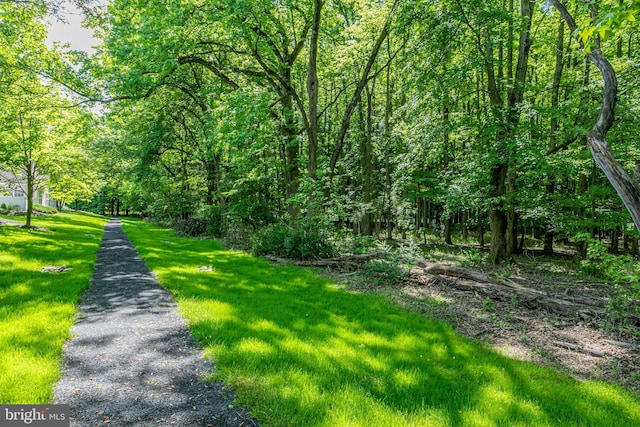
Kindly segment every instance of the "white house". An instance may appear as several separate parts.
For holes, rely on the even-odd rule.
[[[27,187],[25,180],[20,180],[10,172],[0,171],[0,205],[4,203],[8,206],[17,205],[20,210],[26,210],[27,202],[27,197],[24,191]],[[52,207],[56,207],[56,201],[50,197],[49,191],[46,187],[41,189],[37,190],[33,196],[33,203],[36,204]]]

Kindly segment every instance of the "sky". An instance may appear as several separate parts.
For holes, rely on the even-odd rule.
[[[55,18],[48,18],[51,23],[49,34],[49,42],[58,41],[56,42],[70,43],[71,49],[84,51],[91,55],[95,50],[91,47],[98,44],[98,40],[93,37],[92,31],[82,27],[83,14],[72,4],[67,2],[64,8],[59,14],[67,21],[66,23],[60,22]]]

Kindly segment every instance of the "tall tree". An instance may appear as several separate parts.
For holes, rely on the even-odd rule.
[[[598,118],[595,124],[587,134],[587,138],[593,157],[605,174],[612,185],[616,190],[630,214],[636,227],[640,232],[640,188],[615,158],[607,140],[607,134],[614,124],[617,99],[618,85],[616,74],[611,64],[603,53],[600,46],[600,34],[590,39],[583,36],[580,41],[581,45],[585,48],[585,40],[591,41],[586,50],[586,57],[596,65],[600,72],[604,82],[603,97]],[[557,0],[549,0],[559,12],[567,23],[570,30],[574,33],[578,33],[578,27],[573,17],[568,11],[564,3]],[[589,8],[593,18],[597,17],[597,10],[595,5],[591,4]],[[626,10],[626,16],[633,16],[637,9]]]

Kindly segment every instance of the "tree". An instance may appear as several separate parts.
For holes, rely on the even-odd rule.
[[[581,35],[580,42],[584,49],[586,40],[586,57],[599,68],[604,82],[602,105],[596,123],[587,134],[587,139],[593,156],[622,200],[630,214],[636,227],[640,232],[640,187],[629,175],[615,158],[607,140],[607,134],[614,124],[617,99],[617,88],[618,84],[616,74],[611,64],[603,53],[600,47],[600,34],[592,38],[586,37],[585,33],[592,33],[597,27],[586,27]],[[549,0],[552,5],[559,11],[570,29],[574,33],[578,32],[578,27],[573,17],[568,11],[564,3],[557,0]],[[599,32],[604,35],[611,28],[606,28],[608,24],[601,22]],[[625,11],[625,17],[633,17],[633,13],[638,11],[636,7]],[[595,5],[591,4],[589,9],[594,17],[598,15]]]

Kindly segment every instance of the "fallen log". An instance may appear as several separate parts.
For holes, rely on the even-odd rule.
[[[374,259],[380,259],[389,257],[389,253],[385,252],[373,252],[375,253],[347,255],[339,257],[318,259],[314,260],[294,260],[270,256],[265,256],[265,258],[273,262],[278,262],[291,264],[299,266],[328,267],[351,265],[360,265]]]
[[[432,265],[425,268],[424,269],[425,272],[431,274],[438,274],[451,277],[456,277],[470,280],[478,282],[491,283],[496,283],[496,282],[483,273],[458,267],[447,266],[439,265]]]
[[[606,339],[602,340],[608,344],[614,345],[618,347],[630,349],[636,349],[638,346],[634,344],[620,341]]]
[[[593,349],[577,344],[569,343],[561,341],[551,341],[554,345],[565,348],[570,350],[579,352],[593,356],[598,357],[604,357],[605,353],[601,351]]]
[[[534,309],[543,308],[553,313],[564,315],[572,315],[581,314],[585,315],[603,314],[605,302],[594,298],[579,296],[569,296],[557,294],[553,294],[543,291],[526,287],[512,281],[503,279],[499,281],[479,272],[459,267],[446,266],[421,262],[422,267],[414,267],[411,271],[411,278],[418,281],[425,276],[435,276],[440,281],[454,288],[465,291],[475,291],[494,299],[507,300],[515,299],[523,306]]]

